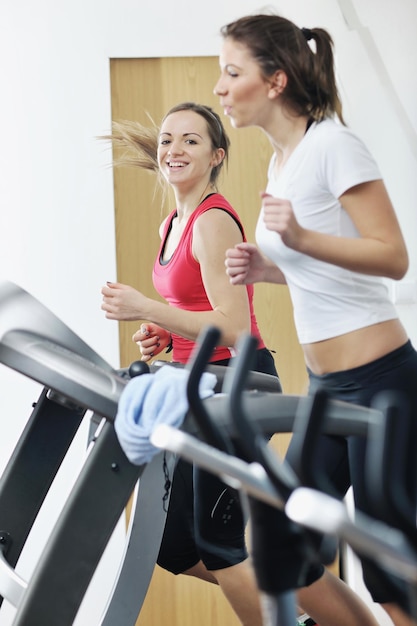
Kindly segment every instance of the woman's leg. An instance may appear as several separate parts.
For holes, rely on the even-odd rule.
[[[399,605],[389,603],[381,604],[381,605],[387,613],[395,625],[396,626],[417,626],[417,622],[413,620],[405,613],[397,606]]]
[[[321,578],[309,586],[298,590],[297,595],[299,605],[321,626],[379,626],[377,621],[369,608],[361,598],[340,579],[326,570]]]
[[[201,580],[215,584],[219,584],[216,578],[212,572],[208,571],[201,559],[197,564],[189,568],[182,573],[189,576],[195,577]]]
[[[239,494],[220,481],[216,476],[194,467],[194,493],[195,503],[194,507],[196,527],[195,532],[198,551],[207,570],[214,576],[227,600],[243,626],[262,626],[262,617],[259,593],[251,561],[248,557],[245,539],[245,518],[241,504]]]
[[[325,570],[323,576],[308,586],[298,589],[297,594],[298,604],[321,626],[376,626],[378,622],[365,602],[342,580],[327,570]],[[348,447],[345,437],[336,437],[323,435],[319,439],[315,456],[317,460],[316,471],[322,473],[330,483],[334,495],[342,498],[350,485],[350,479]],[[294,466],[296,462],[295,454],[297,449],[297,435],[294,435],[286,456],[287,462]]]
[[[379,392],[383,393],[388,390],[400,394],[402,412],[408,406],[412,420],[400,419],[396,422],[398,430],[396,437],[411,442],[417,441],[417,354],[409,342],[400,348],[372,363],[344,372],[329,374],[319,377],[312,376],[310,381],[312,386],[316,384],[327,389],[332,397],[344,401],[364,406],[370,406]],[[373,599],[385,609],[396,626],[415,626],[415,622],[410,618],[409,591],[406,583],[383,568],[375,561],[368,558],[362,558],[362,568],[365,583]],[[366,464],[367,453],[366,449],[367,439],[358,437],[349,437],[348,441],[350,473],[356,508],[371,516],[376,516],[386,523],[395,525],[395,516],[391,519],[392,512],[373,508],[372,503],[373,498],[366,479],[366,473],[369,469]],[[397,480],[401,482],[402,491],[406,493],[411,505],[415,507],[417,488],[416,456],[413,449],[410,454],[403,454],[402,462],[407,461],[402,474],[397,472]],[[407,428],[406,433],[402,432],[401,428]]]
[[[254,572],[249,558],[244,561],[229,567],[212,571],[226,598],[243,626],[262,626],[262,616],[259,592],[256,583]]]

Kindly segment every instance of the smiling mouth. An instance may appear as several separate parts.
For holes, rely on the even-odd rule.
[[[186,166],[187,164],[183,162],[177,162],[173,161],[167,163],[170,168],[181,168]]]

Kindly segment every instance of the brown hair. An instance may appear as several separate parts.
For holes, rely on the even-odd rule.
[[[283,100],[287,107],[298,115],[306,115],[318,121],[336,114],[343,124],[342,107],[335,79],[333,49],[333,40],[327,31],[321,28],[301,29],[288,19],[272,14],[260,14],[243,17],[221,28],[221,33],[224,38],[230,38],[245,45],[258,63],[265,78],[269,78],[278,70],[283,70],[287,76],[288,82],[282,94]],[[315,41],[315,52],[307,42],[311,40]]]

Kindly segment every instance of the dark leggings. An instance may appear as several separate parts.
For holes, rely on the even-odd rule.
[[[326,389],[332,398],[364,406],[370,406],[378,393],[389,390],[398,392],[411,412],[412,422],[409,440],[417,443],[417,354],[409,341],[404,346],[369,364],[346,371],[317,376],[309,372],[310,382],[310,395],[319,387]],[[352,484],[356,508],[372,516],[376,513],[370,507],[370,499],[365,480],[365,458],[367,441],[365,437],[354,436],[344,437],[322,435],[315,456],[318,468],[329,478],[342,498]],[[404,584],[393,576],[383,571],[367,559],[362,560],[364,580],[375,603],[396,602],[407,609],[408,599]],[[408,457],[408,466],[405,471],[405,489],[409,499],[415,504],[417,492],[417,454]],[[291,464],[293,447],[296,436],[295,434],[287,452],[287,459]],[[404,422],[398,419],[398,429]]]
[[[176,574],[186,571],[201,560],[208,570],[222,569],[243,562],[248,557],[245,541],[245,521],[238,493],[223,483],[213,474],[202,470],[179,458],[174,472],[172,488],[165,529],[157,562],[162,567]],[[274,360],[268,349],[257,350],[254,370],[260,372],[277,376]],[[228,365],[231,360],[223,360],[212,363],[216,365]]]

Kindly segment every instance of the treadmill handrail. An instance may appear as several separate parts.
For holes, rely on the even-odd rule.
[[[30,294],[15,284],[4,280],[0,285],[0,362],[66,397],[83,407],[94,411],[109,419],[115,419],[119,397],[127,381],[101,357],[83,341],[46,307]]]

